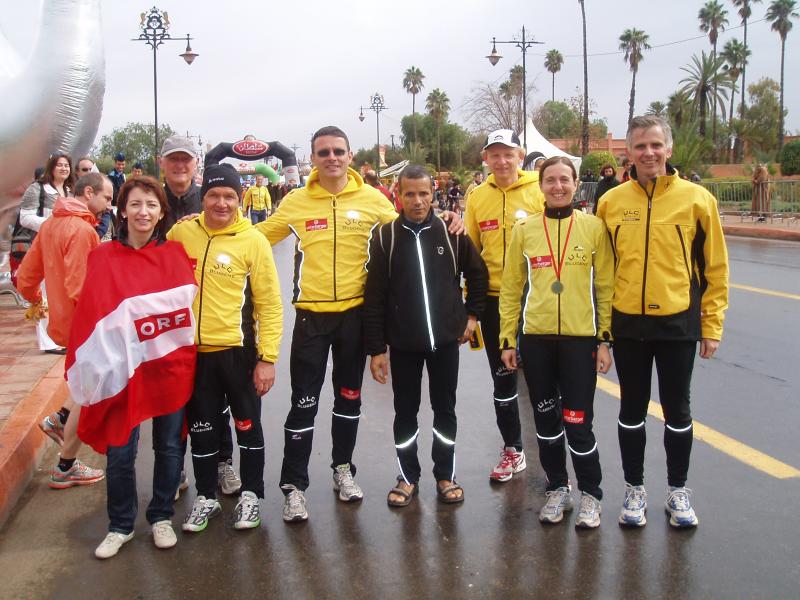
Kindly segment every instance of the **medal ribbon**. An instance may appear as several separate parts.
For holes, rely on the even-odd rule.
[[[555,273],[556,278],[559,282],[563,268],[564,262],[565,260],[566,252],[562,253],[558,268],[556,265],[556,259],[553,251],[548,229],[546,216],[543,212],[543,226],[550,254],[551,261],[551,265]],[[565,250],[566,250],[571,232],[572,227],[574,220],[574,211],[570,218],[570,221],[567,233],[565,238],[564,245]]]

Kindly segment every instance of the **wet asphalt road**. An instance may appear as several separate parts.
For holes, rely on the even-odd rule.
[[[263,416],[267,446],[267,496],[262,505],[263,525],[255,531],[241,532],[232,529],[233,499],[223,500],[224,511],[202,534],[179,534],[178,547],[167,551],[155,550],[144,516],[152,464],[148,426],[143,427],[138,477],[141,509],[134,539],[113,559],[101,562],[91,554],[106,532],[105,485],[61,491],[46,488],[46,468],[36,476],[0,536],[0,598],[379,598],[553,598],[798,598],[800,582],[800,522],[796,502],[800,489],[799,478],[780,479],[736,459],[742,448],[723,444],[724,451],[695,440],[689,484],[701,525],[696,530],[676,531],[669,527],[662,506],[666,485],[661,422],[649,417],[646,471],[650,502],[647,527],[634,531],[621,529],[616,522],[623,485],[616,435],[617,399],[598,390],[594,417],[604,475],[604,515],[599,531],[575,531],[571,515],[563,525],[544,527],[537,520],[544,489],[526,388],[520,393],[529,468],[507,484],[489,484],[488,475],[502,444],[494,422],[489,374],[483,353],[462,348],[458,408],[457,475],[467,494],[463,506],[437,504],[430,468],[430,409],[421,410],[420,456],[423,466],[420,497],[408,508],[390,511],[384,500],[397,472],[391,434],[392,408],[391,391],[365,377],[363,414],[355,460],[365,500],[355,504],[340,504],[330,486],[330,386],[323,393],[311,466],[307,523],[286,525],[280,519],[282,495],[277,486],[283,442],[282,426],[288,407],[288,351],[293,310],[287,309],[283,349],[276,386],[264,400]],[[724,341],[714,361],[696,361],[692,408],[697,422],[799,469],[797,425],[800,421],[800,300],[733,288]],[[729,238],[732,283],[800,295],[800,244]],[[275,248],[285,296],[290,288],[291,246],[286,242]],[[175,528],[191,505],[193,490],[176,502]],[[88,463],[103,464],[103,458],[83,452]],[[52,446],[43,464],[49,468],[56,454]]]

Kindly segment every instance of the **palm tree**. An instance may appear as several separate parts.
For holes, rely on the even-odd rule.
[[[426,107],[429,113],[434,119],[436,123],[437,145],[437,172],[441,172],[440,153],[440,134],[442,122],[446,120],[450,107],[450,101],[446,94],[438,88],[428,94],[426,101]]]
[[[668,116],[676,128],[680,127],[689,119],[692,108],[692,103],[687,94],[681,91],[677,91],[669,96],[666,109]]]
[[[733,137],[733,117],[735,101],[736,83],[746,63],[750,52],[742,42],[735,38],[733,38],[726,43],[719,56],[726,61],[727,72],[731,82],[731,97],[729,105],[729,139]],[[733,162],[733,148],[731,148],[730,162]]]
[[[548,71],[552,74],[552,87],[551,100],[554,101],[554,88],[555,74],[560,71],[564,61],[563,55],[557,49],[550,49],[546,55],[544,65]]]
[[[781,66],[780,89],[780,116],[778,136],[778,150],[782,150],[784,135],[784,78],[785,44],[786,38],[793,25],[791,19],[800,16],[796,11],[797,5],[796,0],[773,0],[767,10],[766,19],[771,22],[771,29],[779,34],[781,41]]]
[[[725,61],[720,57],[715,58],[702,52],[700,57],[693,55],[691,64],[680,68],[689,75],[680,81],[683,86],[678,92],[692,100],[693,113],[699,113],[699,133],[701,137],[706,138],[706,121],[709,108],[727,99],[726,89],[731,85],[727,73],[721,68]]]
[[[581,146],[582,156],[589,154],[589,115],[588,92],[588,70],[587,47],[586,24],[586,18],[584,0],[578,0],[581,9],[582,19],[583,51],[584,81],[584,96],[582,121]]]
[[[643,60],[643,56],[642,51],[652,48],[649,44],[649,36],[644,31],[634,28],[632,29],[626,29],[619,38],[620,44],[619,48],[624,52],[624,61],[630,65],[630,69],[632,73],[632,82],[629,103],[629,110],[628,125],[634,116],[635,96],[635,86],[639,63]]]
[[[424,86],[423,81],[425,77],[419,68],[412,66],[406,70],[403,80],[403,86],[406,91],[412,95],[412,113],[414,142],[417,143],[417,127],[415,115],[415,96],[421,91]]]
[[[734,6],[739,7],[738,14],[740,15],[743,26],[744,34],[744,40],[743,45],[747,51],[748,20],[752,13],[751,5],[761,2],[763,0],[732,0]],[[742,65],[742,82],[741,87],[742,93],[742,97],[740,105],[740,112],[741,118],[744,118],[745,107],[746,97],[745,99],[746,85],[746,61]],[[750,56],[749,50],[746,56]]]
[[[700,31],[707,32],[712,46],[712,58],[716,60],[717,54],[717,43],[719,33],[724,30],[728,23],[727,16],[727,10],[716,0],[708,0],[698,13],[698,17],[700,21]],[[717,94],[715,89],[713,108],[712,133],[712,140],[716,146],[717,103],[716,105]]]
[[[645,114],[649,115],[653,115],[663,117],[667,115],[668,111],[668,106],[660,101],[654,101],[649,104]]]

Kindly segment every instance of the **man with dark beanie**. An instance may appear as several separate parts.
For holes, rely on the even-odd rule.
[[[216,498],[217,468],[220,450],[220,429],[226,425],[222,416],[227,401],[233,416],[240,452],[242,491],[235,512],[234,527],[239,530],[260,526],[259,498],[264,498],[264,441],[260,418],[262,397],[274,384],[275,368],[282,331],[282,310],[278,279],[270,245],[252,226],[239,209],[242,191],[239,175],[231,165],[210,165],[205,170],[201,190],[202,212],[198,217],[176,224],[166,236],[183,244],[189,257],[195,262],[195,276],[200,289],[193,306],[198,354],[194,392],[186,408],[197,491],[195,502],[182,527],[187,533],[205,530],[209,519],[222,511]],[[247,345],[255,330],[259,333],[254,341],[255,354]]]

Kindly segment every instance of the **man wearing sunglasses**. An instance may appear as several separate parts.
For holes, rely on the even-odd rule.
[[[292,301],[297,309],[290,357],[291,407],[284,426],[285,443],[280,485],[285,497],[283,519],[288,522],[307,520],[305,493],[309,483],[308,465],[312,447],[314,421],[326,372],[328,353],[332,351],[333,416],[331,429],[333,445],[332,452],[333,486],[342,502],[362,500],[363,492],[353,478],[357,470],[352,460],[361,408],[361,387],[366,361],[361,325],[369,241],[372,232],[381,224],[390,222],[398,216],[394,208],[381,192],[366,184],[360,175],[350,167],[353,157],[346,134],[338,127],[326,126],[312,136],[312,169],[305,186],[289,192],[271,217],[256,226],[274,245],[290,235],[295,237],[295,269]],[[448,213],[451,232],[463,232],[463,225],[458,217]]]
[[[76,167],[78,178],[90,172],[94,171],[94,163],[91,158],[87,157],[82,157],[78,162]]]

